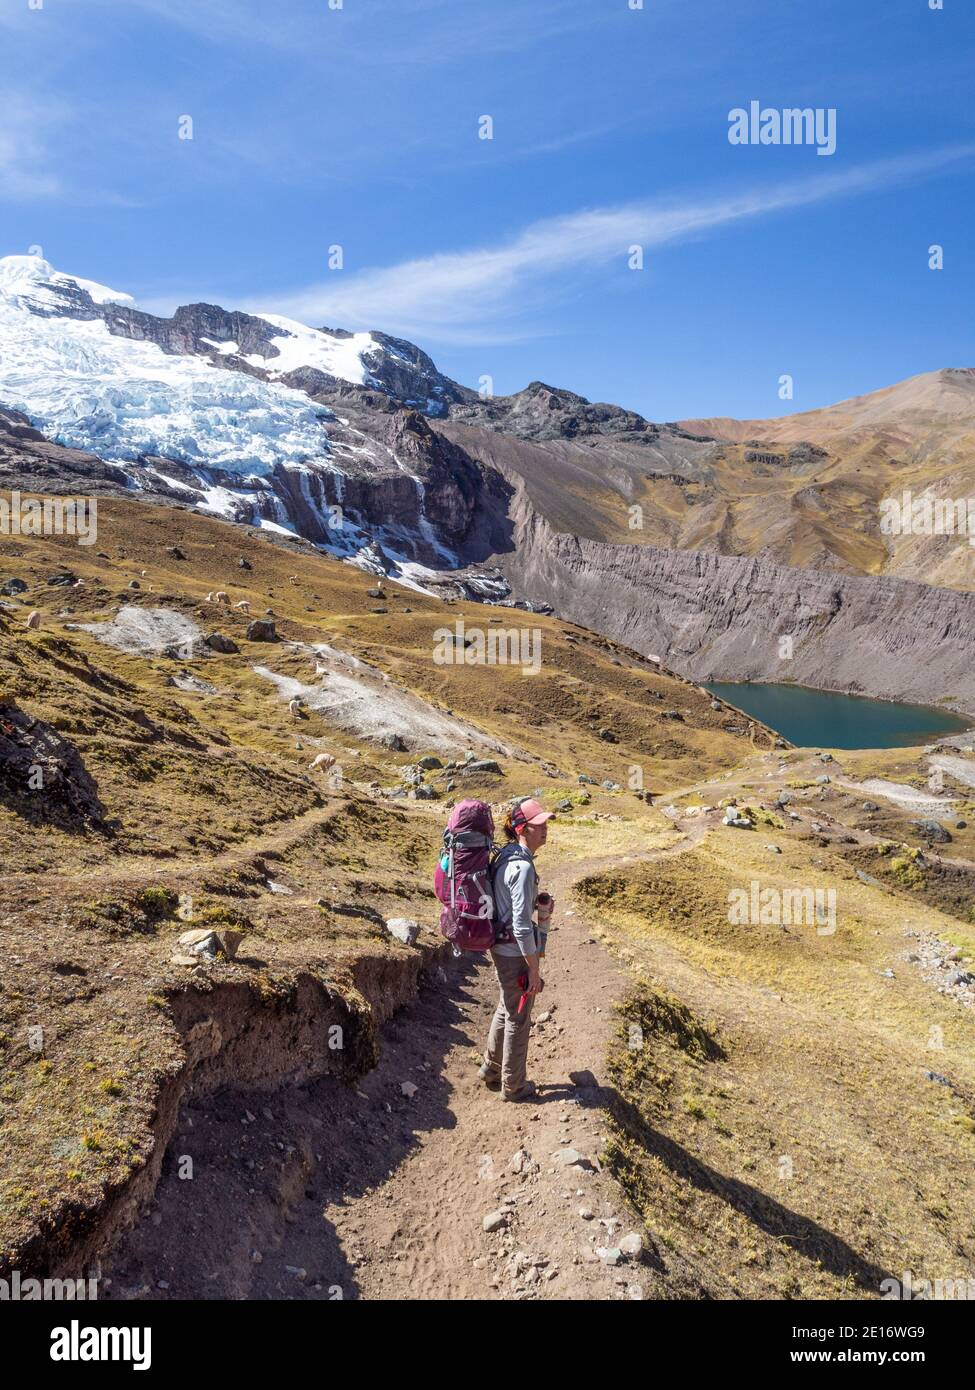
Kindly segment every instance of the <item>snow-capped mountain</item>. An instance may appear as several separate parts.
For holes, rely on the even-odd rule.
[[[312,328],[279,316],[230,312],[211,305],[187,305],[166,320],[137,310],[130,296],[56,270],[37,256],[0,258],[0,405],[21,413],[50,440],[118,465],[134,489],[169,492],[205,510],[300,535],[346,556],[408,576],[417,563],[455,564],[455,547],[470,525],[479,472],[459,448],[433,434],[422,416],[444,414],[450,402],[471,395],[440,375],[431,360],[415,346],[387,335]]]
[[[434,571],[461,569],[510,552],[517,523],[510,501],[526,487],[561,527],[566,504],[570,529],[587,535],[593,524],[592,494],[623,515],[612,498],[636,495],[649,475],[694,472],[711,445],[673,426],[651,424],[635,413],[536,382],[512,396],[486,399],[442,374],[420,347],[383,333],[309,326],[273,313],[248,313],[200,303],[180,307],[168,318],[143,312],[127,294],[57,270],[37,256],[0,258],[0,455],[26,424],[63,451],[56,463],[70,472],[85,468],[100,487],[120,487],[302,538],[360,565],[412,583],[435,581]],[[33,441],[23,476],[47,487],[56,461]],[[502,582],[495,574],[488,583],[491,599]]]
[[[275,464],[327,459],[328,443],[321,425],[322,414],[301,393],[239,373],[222,372],[196,356],[167,354],[152,342],[113,337],[102,317],[75,318],[70,310],[82,298],[101,309],[122,298],[107,288],[70,279],[36,258],[16,257],[0,261],[0,375],[4,403],[27,414],[35,425],[58,442],[97,453],[104,459],[133,462],[146,457],[171,458],[188,466],[224,470],[245,477],[267,475]]]

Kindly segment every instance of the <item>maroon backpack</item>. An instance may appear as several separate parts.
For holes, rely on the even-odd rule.
[[[491,870],[494,824],[490,806],[485,802],[471,799],[460,802],[452,811],[443,839],[444,849],[435,872],[435,894],[443,905],[440,921],[441,933],[458,951],[487,951],[503,936],[495,928]]]

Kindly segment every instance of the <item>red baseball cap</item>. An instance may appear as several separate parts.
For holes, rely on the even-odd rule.
[[[545,811],[539,802],[531,798],[526,798],[519,802],[514,809],[512,815],[512,823],[516,828],[526,824],[539,825],[544,823],[553,816],[553,812]]]

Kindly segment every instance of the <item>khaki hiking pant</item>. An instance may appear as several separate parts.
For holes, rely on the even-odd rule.
[[[503,1094],[510,1094],[518,1090],[526,1079],[527,1056],[530,1031],[530,1019],[534,996],[529,996],[520,1015],[518,1008],[523,991],[518,978],[527,974],[527,964],[522,956],[505,956],[492,951],[491,955],[500,986],[500,998],[491,1023],[484,1058],[486,1064],[500,1077]]]

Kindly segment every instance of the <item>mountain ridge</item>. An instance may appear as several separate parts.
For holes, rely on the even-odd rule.
[[[682,574],[699,607],[699,650],[676,642],[674,663],[696,677],[784,678],[770,647],[740,648],[750,622],[766,634],[781,630],[776,605],[827,577],[849,613],[877,631],[876,661],[837,659],[848,636],[842,621],[812,643],[796,670],[808,684],[831,684],[824,672],[844,671],[845,689],[932,702],[954,693],[955,666],[923,658],[917,679],[905,680],[884,643],[882,623],[892,624],[895,650],[922,652],[909,631],[919,602],[953,627],[966,607],[952,599],[844,585],[846,580],[891,578],[962,591],[975,590],[975,549],[950,535],[885,535],[880,522],[883,497],[905,490],[975,497],[975,370],[946,369],[778,422],[688,420],[662,424],[538,380],[506,397],[483,397],[443,375],[423,349],[391,335],[322,328],[201,304],[180,307],[168,320],[145,314],[122,293],[56,271],[35,257],[0,259],[0,415],[0,473],[15,485],[52,490],[63,475],[79,491],[132,494],[309,542],[328,553],[413,588],[566,613],[653,650],[691,620],[674,597]],[[721,586],[760,573],[762,598],[722,636]],[[632,612],[612,618],[620,568],[612,548],[624,546],[628,579],[639,595]],[[694,577],[706,572],[716,592],[705,596]],[[583,571],[563,563],[569,554],[585,556]]]

